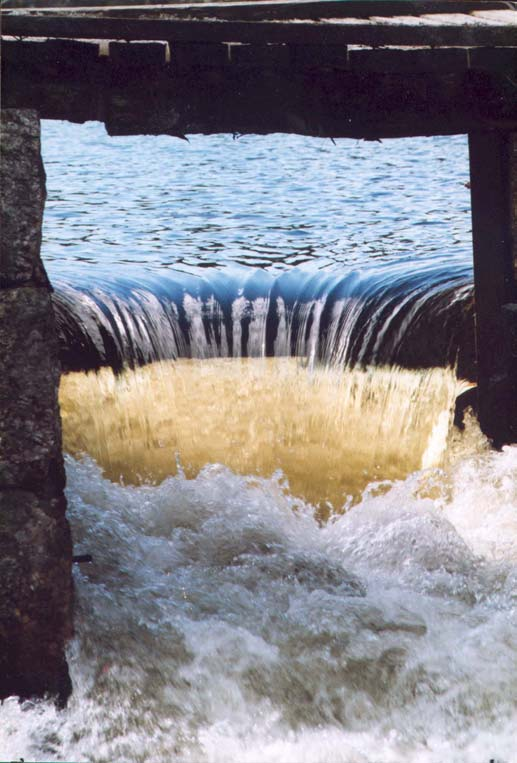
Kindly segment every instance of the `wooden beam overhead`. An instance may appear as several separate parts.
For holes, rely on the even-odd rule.
[[[465,15],[465,23],[459,23],[457,18],[448,22],[443,16],[440,23],[426,23],[421,17],[383,20],[340,19],[321,22],[311,21],[243,21],[130,18],[52,15],[37,16],[9,14],[3,18],[3,34],[12,36],[45,37],[76,39],[90,39],[201,42],[281,43],[387,46],[506,46],[517,46],[517,26],[505,23],[495,23]]]
[[[258,70],[276,69],[279,65],[293,73],[301,70],[346,71],[358,73],[441,74],[466,72],[470,70],[510,74],[517,73],[517,48],[440,48],[422,47],[400,48],[394,47],[376,48],[357,46],[289,44],[285,45],[161,42],[90,42],[62,39],[20,40],[3,38],[2,43],[3,63],[33,68],[39,76],[50,77],[47,67],[51,67],[52,76],[79,68],[81,76],[87,82],[94,76],[99,56],[121,71],[134,72],[141,67],[152,68],[156,74],[171,62],[184,71],[197,68],[212,69],[235,69],[241,66]]]

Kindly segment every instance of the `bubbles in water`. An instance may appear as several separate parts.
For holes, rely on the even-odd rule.
[[[357,505],[321,526],[309,506],[285,491],[280,478],[242,477],[223,466],[206,466],[193,480],[180,473],[157,486],[122,486],[107,481],[93,462],[67,459],[68,495],[77,553],[91,553],[94,561],[76,573],[77,599],[76,636],[69,653],[75,690],[69,708],[61,714],[45,703],[20,706],[12,699],[0,708],[0,747],[6,756],[81,761],[243,761],[388,761],[476,763],[493,758],[510,763],[516,747],[517,652],[515,602],[516,494],[517,448],[463,459],[445,472],[420,472],[394,484],[372,486]],[[433,478],[442,488],[429,497]]]

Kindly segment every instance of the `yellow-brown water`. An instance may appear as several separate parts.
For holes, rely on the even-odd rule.
[[[195,477],[207,463],[222,463],[238,474],[270,477],[280,468],[288,481],[291,492],[320,507],[324,514],[326,503],[340,510],[349,496],[357,497],[371,480],[399,479],[417,469],[441,463],[458,384],[452,371],[441,369],[417,372],[399,369],[341,370],[324,368],[308,369],[296,358],[183,360],[157,363],[116,376],[108,368],[91,374],[75,373],[63,377],[60,393],[65,449],[73,455],[86,453],[95,458],[109,479],[127,483],[158,482],[182,469],[188,477]]]

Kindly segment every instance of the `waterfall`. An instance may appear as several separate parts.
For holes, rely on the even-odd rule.
[[[68,511],[76,555],[91,555],[93,561],[75,565],[75,636],[68,647],[73,693],[67,709],[10,698],[0,706],[0,749],[3,758],[94,763],[474,763],[513,763],[517,746],[517,663],[515,589],[517,578],[517,447],[491,451],[467,405],[463,431],[452,426],[456,396],[476,381],[466,144],[463,137],[361,144],[274,136],[233,141],[229,135],[173,142],[164,137],[106,138],[95,124],[87,124],[77,141],[69,124],[50,135],[45,157],[49,192],[45,250],[52,279],[63,370],[60,397],[66,457]]]
[[[144,276],[137,282],[119,278],[76,286],[58,279],[54,299],[61,344],[63,370],[89,370],[109,366],[116,371],[152,362],[180,358],[253,357],[295,356],[332,366],[398,365],[409,368],[457,366],[459,376],[474,378],[472,292],[469,272],[465,268],[421,267],[411,269],[385,265],[381,268],[344,273],[322,271],[311,273],[296,269],[275,276],[265,271],[226,269],[159,277],[159,281]]]
[[[400,479],[413,471],[442,464],[456,396],[462,388],[449,368],[413,372],[395,367],[365,371],[317,367],[312,369],[295,358],[265,358],[160,361],[117,376],[108,368],[92,374],[72,373],[63,377],[60,394],[65,450],[77,456],[87,454],[96,460],[108,478],[128,484],[156,484],[179,471],[193,479],[207,463],[220,463],[243,475],[258,474],[269,478],[280,470],[291,493],[315,505],[322,516],[341,510],[353,499],[357,500],[370,481]]]

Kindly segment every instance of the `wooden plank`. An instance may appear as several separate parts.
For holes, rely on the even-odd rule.
[[[172,61],[181,72],[196,68],[225,68],[231,65],[252,68],[291,68],[295,70],[346,70],[357,72],[414,74],[460,72],[468,69],[517,75],[517,48],[374,48],[362,46],[304,45],[273,45],[261,46],[245,44],[203,43],[172,43]],[[50,65],[66,65],[66,69],[87,67],[89,63],[97,60],[99,55],[110,55],[111,62],[119,68],[159,67],[171,60],[167,53],[168,43],[124,43],[103,41],[99,44],[70,40],[18,40],[13,37],[2,41],[3,60],[31,67],[46,67]]]
[[[509,134],[502,132],[488,132],[470,133],[469,139],[475,294],[479,417],[481,428],[498,445],[517,441],[517,418],[515,389],[508,340],[508,324],[503,312],[503,305],[516,302],[517,292],[514,274],[510,197],[510,171]]]
[[[404,24],[409,26],[432,27],[446,26],[449,27],[474,27],[503,26],[507,25],[511,26],[509,22],[498,17],[495,11],[478,16],[477,14],[457,13],[444,13],[409,15],[404,15],[386,18],[381,16],[373,16],[369,19],[377,24],[396,25]],[[517,23],[517,12],[508,12],[513,21]],[[343,19],[343,23],[347,20]]]
[[[472,26],[475,25],[482,26],[493,25],[497,26],[510,24],[506,17],[504,19],[498,16],[496,11],[485,12],[482,16],[472,13],[473,14],[459,13],[422,14],[420,18],[428,24],[437,25],[456,25],[461,26],[467,24]],[[509,12],[510,16],[514,21],[517,20],[517,12]]]
[[[373,16],[381,16],[414,15],[450,12],[470,13],[476,10],[507,10],[512,4],[501,0],[263,0],[259,2],[169,3],[156,4],[152,3],[128,5],[107,3],[106,0],[91,0],[86,7],[80,0],[73,3],[67,2],[67,7],[60,7],[59,3],[52,4],[51,0],[32,1],[32,8],[23,8],[24,14],[36,11],[40,13],[69,13],[71,9],[76,12],[114,16],[141,16],[144,11],[146,15],[169,13],[178,17],[201,18],[205,17],[245,20],[290,19],[288,18],[311,19],[347,17],[366,18]],[[3,9],[18,5],[6,2]],[[517,9],[517,3],[513,4]]]
[[[517,13],[513,10],[492,10],[489,12],[485,9],[482,11],[478,11],[471,13],[475,17],[484,19],[489,18],[495,20],[499,22],[510,24],[517,25]]]
[[[176,42],[170,44],[170,53],[171,63],[174,64],[178,71],[185,72],[194,69],[215,69],[226,68],[230,63],[230,59],[228,50],[228,46],[222,43],[188,43]]]
[[[469,69],[468,48],[442,48],[438,49],[426,48],[411,48],[407,49],[387,48],[374,49],[368,48],[351,48],[348,53],[350,71],[357,71],[385,73],[444,73],[462,71]]]
[[[517,76],[517,45],[516,47],[506,48],[502,47],[498,48],[486,48],[482,47],[469,49],[469,64],[470,68],[479,70],[504,74],[508,77]]]
[[[185,73],[193,69],[227,69],[227,67],[267,71],[331,70],[345,70],[349,68],[346,46],[318,46],[275,44],[260,44],[236,43],[232,44],[218,43],[171,43],[170,60],[180,72]],[[131,43],[110,43],[110,52],[114,46],[126,51],[127,62],[131,62],[131,50],[140,45],[147,48],[147,44]]]
[[[398,74],[392,75],[313,69],[307,77],[303,71],[248,70],[230,65],[226,70],[206,69],[178,71],[172,63],[151,75],[138,76],[138,70],[131,70],[131,77],[115,77],[107,57],[76,72],[74,78],[64,79],[60,70],[20,65],[6,61],[3,67],[2,95],[4,108],[34,108],[46,119],[64,119],[76,122],[95,120],[102,121],[113,134],[210,134],[223,132],[258,133],[284,132],[325,137],[345,137],[371,139],[467,133],[485,124],[495,125],[503,114],[506,125],[517,131],[517,110],[507,113],[505,100],[497,78],[490,78],[482,92],[487,104],[481,109],[464,87],[465,74],[429,75]]]
[[[290,47],[282,44],[275,44],[271,45],[265,44],[260,45],[254,44],[238,45],[230,46],[232,66],[265,70],[289,69],[291,64]]]
[[[508,25],[475,24],[469,25],[441,25],[394,23],[376,23],[369,21],[346,19],[329,22],[254,22],[186,20],[182,19],[125,19],[85,17],[6,15],[3,21],[4,34],[19,36],[42,36],[59,38],[197,42],[221,42],[327,44],[344,45],[348,44],[406,46],[512,46],[516,44],[515,28]]]
[[[166,43],[131,43],[109,42],[109,56],[112,64],[119,68],[128,69],[138,69],[159,67],[165,65],[166,61]]]
[[[169,43],[172,61],[144,70],[129,63],[134,48],[147,43],[128,44],[124,48],[127,64],[116,65],[108,55],[80,65],[75,62],[67,77],[65,68],[32,54],[44,49],[45,43],[11,41],[6,49],[14,51],[13,57],[4,54],[2,77],[3,106],[7,108],[35,108],[44,117],[80,121],[95,119],[110,123],[110,129],[123,129],[127,135],[150,130],[154,135],[172,130],[176,133],[251,132],[286,132],[324,136],[376,138],[415,135],[467,133],[484,125],[517,130],[517,103],[510,76],[463,70],[443,73],[406,71],[393,73],[347,70],[346,47],[288,45],[290,67],[262,60],[250,55],[248,66],[226,60],[228,49],[242,46],[206,43]],[[263,56],[277,55],[276,46],[248,46],[259,49]],[[51,41],[53,45],[71,44],[75,41]],[[181,64],[178,50],[185,56]],[[434,56],[441,51],[426,51]],[[69,61],[81,61],[77,56]]]
[[[99,55],[99,44],[74,40],[47,40],[35,42],[28,41],[21,44],[17,41],[11,40],[2,40],[2,58],[4,62],[9,62],[26,67],[43,67],[47,69],[51,67],[64,74],[72,71],[77,72],[84,71],[89,65],[98,61]]]
[[[349,66],[347,50],[347,45],[331,45],[289,44],[290,56],[290,60],[294,70],[347,70]]]

